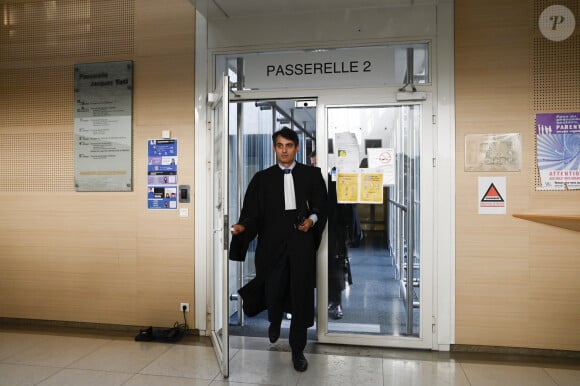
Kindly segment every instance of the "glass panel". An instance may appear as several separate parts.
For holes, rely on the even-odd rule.
[[[327,119],[329,142],[329,153],[327,158],[329,170],[329,196],[331,200],[328,233],[328,273],[329,313],[328,332],[333,333],[370,334],[396,336],[419,336],[420,314],[419,292],[420,286],[419,181],[420,105],[393,105],[382,106],[331,107],[327,109]],[[384,173],[383,198],[381,203],[340,203],[340,194],[337,199],[336,183],[341,172],[353,171]],[[346,147],[342,139],[348,132],[356,141],[358,153],[353,162],[355,169],[349,168],[337,151]],[[394,154],[390,179],[388,171],[377,168],[376,149],[369,152],[371,148],[381,148],[380,154]],[[412,251],[412,271],[408,270],[408,251]],[[412,296],[407,296],[407,285],[410,281],[413,285]]]
[[[223,165],[221,153],[222,143],[222,131],[219,129],[221,125],[221,107],[217,107],[214,113],[214,120],[215,126],[213,142],[214,151],[213,164],[213,185],[215,193],[213,199],[214,216],[213,218],[214,240],[214,251],[213,255],[214,259],[213,263],[214,277],[214,308],[215,316],[213,320],[213,330],[217,332],[221,332],[222,309],[221,304],[222,295],[221,284],[223,280],[221,274],[223,267],[222,261],[223,251],[222,227],[223,215]]]

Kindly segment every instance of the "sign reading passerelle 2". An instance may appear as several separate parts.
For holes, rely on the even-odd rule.
[[[245,80],[244,87],[254,89],[291,88],[339,87],[360,86],[377,86],[392,83],[395,71],[394,49],[390,47],[382,47],[378,48],[363,48],[341,49],[318,51],[274,53],[263,53],[245,56]]]

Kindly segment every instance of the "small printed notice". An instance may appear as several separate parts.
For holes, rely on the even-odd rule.
[[[132,113],[133,65],[131,61],[77,64],[74,69],[75,77],[74,148],[75,166],[74,183],[76,191],[132,191]]]
[[[336,185],[337,193],[337,203],[357,203],[358,199],[359,191],[359,173],[337,173],[337,181]]]
[[[383,204],[383,173],[361,173],[361,179],[360,202],[367,204]]]
[[[354,133],[348,132],[342,132],[335,135],[336,144],[335,148],[336,154],[336,169],[340,172],[356,171],[359,167],[360,162],[359,147],[358,142]]]
[[[368,168],[380,173],[382,173],[382,182],[384,186],[393,185],[395,184],[395,155],[393,148],[367,148],[368,156]]]
[[[348,173],[336,173],[337,203],[383,204],[383,174],[368,172],[368,169],[360,169],[356,172]]]
[[[506,214],[507,195],[506,188],[506,177],[479,177],[478,182],[478,214]]]
[[[580,189],[580,113],[553,113],[549,114],[536,114],[537,163],[541,181],[541,185],[537,190],[569,190]]]
[[[177,166],[178,162],[177,151],[177,139],[150,139],[148,142],[148,166],[147,170],[148,196],[147,200],[148,204],[148,209],[177,209]]]

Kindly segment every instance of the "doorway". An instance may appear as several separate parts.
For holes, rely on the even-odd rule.
[[[272,144],[272,134],[283,127],[289,127],[298,133],[300,150],[297,155],[297,162],[310,164],[310,156],[316,145],[316,105],[314,101],[306,102],[302,99],[271,99],[269,100],[230,101],[229,135],[230,139],[229,157],[230,161],[229,173],[230,185],[230,194],[229,203],[231,224],[235,223],[239,216],[246,188],[255,173],[270,166],[276,162]],[[265,312],[253,318],[246,318],[241,311],[243,305],[237,294],[238,289],[255,277],[254,256],[256,244],[255,239],[249,247],[244,263],[230,262],[229,275],[229,297],[230,333],[233,335],[267,337],[268,320]],[[284,319],[282,326],[282,337],[287,336],[290,320]],[[311,333],[311,338],[315,340],[315,334]]]
[[[317,99],[284,99],[229,101],[229,211],[231,225],[237,220],[246,188],[254,173],[275,163],[271,134],[285,125],[293,129],[299,134],[300,147],[296,161],[311,165],[313,152],[317,150],[316,161],[336,199],[336,184],[344,174],[375,175],[380,169],[381,181],[377,198],[371,203],[365,203],[358,195],[355,203],[333,202],[331,211],[343,214],[330,219],[318,257],[317,321],[314,328],[309,329],[308,340],[330,343],[431,348],[432,292],[420,290],[429,286],[432,269],[428,253],[422,253],[431,237],[424,237],[421,222],[422,215],[433,203],[422,202],[422,182],[429,180],[428,173],[422,172],[421,162],[424,120],[422,103],[396,104],[391,103],[331,105]],[[251,245],[244,263],[229,262],[229,335],[266,337],[269,323],[265,312],[249,319],[243,314],[237,290],[254,277],[254,255],[255,245]],[[356,152],[356,165],[346,165],[338,157],[338,151],[344,147]],[[388,168],[381,169],[374,158],[381,149],[393,156]],[[282,323],[282,338],[287,338],[291,314]],[[354,147],[347,147],[343,139],[347,133],[354,141]],[[339,222],[342,228],[337,234],[335,225]],[[339,288],[338,301],[335,289]]]

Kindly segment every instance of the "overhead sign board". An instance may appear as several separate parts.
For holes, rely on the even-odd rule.
[[[307,51],[303,52],[265,53],[245,56],[244,87],[254,89],[291,88],[339,87],[362,86],[377,86],[392,83],[392,78],[395,71],[395,47],[382,47],[378,48],[361,48]]]

